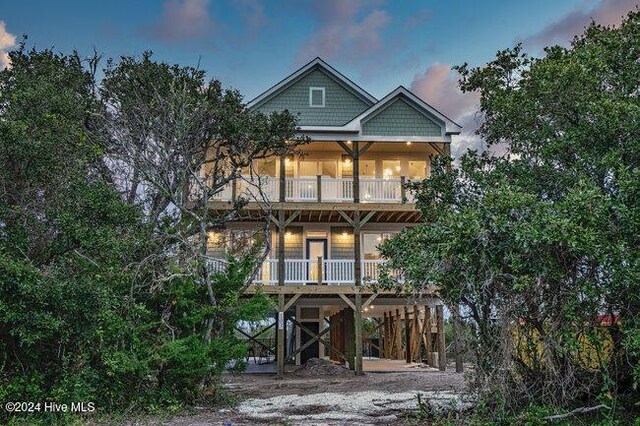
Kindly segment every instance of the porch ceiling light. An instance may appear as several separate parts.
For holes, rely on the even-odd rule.
[[[407,141],[406,144],[407,145],[409,146],[413,144],[412,143],[411,141]]]

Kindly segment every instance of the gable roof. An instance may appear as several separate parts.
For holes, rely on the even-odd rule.
[[[317,57],[311,61],[252,100],[247,105],[248,108],[252,108],[264,102],[291,85],[315,69],[320,68],[336,81],[371,105],[376,103],[377,99],[370,94],[351,80],[336,70],[320,58]]]
[[[461,131],[462,127],[414,94],[403,86],[400,86],[393,91],[349,122],[344,127],[354,127],[359,125],[372,118],[394,103],[397,99],[402,98],[409,101],[408,103],[412,106],[419,112],[431,120],[435,119],[440,122],[445,126],[445,134],[452,135],[458,135]]]

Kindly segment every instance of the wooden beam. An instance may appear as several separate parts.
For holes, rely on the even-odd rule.
[[[389,326],[390,319],[388,317],[386,312],[384,312],[383,315],[383,322],[384,326],[383,331],[383,354],[382,358],[388,358],[390,337]]]
[[[353,226],[354,252],[354,277],[356,286],[361,286],[362,282],[362,275],[361,270],[362,266],[361,257],[361,240],[360,235],[361,229],[360,214],[360,210],[354,211]]]
[[[311,335],[312,339],[308,341],[303,345],[288,356],[287,359],[292,359],[298,354],[315,342],[320,340],[322,336],[330,331],[330,327],[323,329],[319,334],[315,334],[305,327],[293,319],[289,319],[298,325],[301,329]]]
[[[429,142],[429,144],[437,153],[441,155],[445,155],[446,154],[445,150],[441,149],[438,145],[437,143],[433,142]]]
[[[360,224],[361,226],[365,224],[372,218],[375,213],[378,213],[375,211],[369,211],[365,216],[360,222]]]
[[[286,155],[280,155],[279,166],[279,202],[286,202]]]
[[[445,371],[446,369],[445,337],[444,334],[444,324],[443,305],[439,304],[440,305],[436,305],[436,310],[437,330],[438,334],[437,336],[438,358],[438,367],[440,371]]]
[[[256,339],[256,336],[252,336],[248,334],[239,328],[235,326],[235,330],[239,332],[248,338],[248,341],[251,341],[256,343],[266,349],[270,352],[273,350],[269,347]],[[272,327],[271,326],[261,331],[259,334],[268,329]]]
[[[395,289],[377,289],[367,285],[356,286],[354,285],[325,285],[321,286],[297,284],[288,284],[283,286],[275,285],[250,284],[244,292],[245,295],[251,295],[260,292],[271,295],[284,294],[295,294],[299,293],[303,295],[325,295],[337,297],[341,294],[346,295],[351,295],[359,293],[365,295],[370,295],[376,293],[389,296],[398,294]],[[408,287],[405,293],[400,294],[408,296],[412,294]]]
[[[337,141],[337,142],[345,151],[352,159],[354,157],[354,153],[350,147],[345,143],[341,141]]]
[[[285,354],[285,327],[284,304],[284,294],[278,294],[278,309],[276,322],[277,322],[276,342],[277,378],[282,379],[284,376]]]
[[[297,210],[299,211],[296,211],[288,217],[285,221],[284,225],[285,227],[287,226],[297,218],[301,213],[301,211]]]
[[[379,294],[375,293],[374,293],[364,302],[362,306],[363,308],[368,306],[369,304],[373,302],[373,301],[377,296]]]
[[[360,184],[359,167],[359,141],[355,140],[353,143],[353,196],[353,200],[355,204],[360,204],[360,187],[359,182]]]
[[[346,211],[352,211],[360,209],[390,212],[409,211],[416,211],[414,204],[394,202],[368,202],[365,204],[350,202],[316,202],[289,201],[285,202],[273,202],[268,205],[274,211],[282,208],[286,210],[296,210],[317,212],[321,210],[328,211],[335,211],[339,210]],[[251,210],[256,212],[255,219],[262,219],[266,204],[262,202],[249,201],[244,207],[244,212],[248,214]],[[213,210],[227,211],[233,207],[228,201],[214,201],[208,201],[209,208]]]
[[[365,146],[358,151],[359,156],[361,156],[365,154],[374,143],[375,142],[368,142]]]
[[[348,297],[343,294],[339,294],[339,297],[344,300],[347,305],[353,310],[355,311],[356,307],[353,303]]]
[[[362,330],[363,325],[362,316],[362,295],[356,293],[355,298],[354,320],[355,334],[354,339],[355,347],[354,370],[356,375],[363,375],[363,353]]]
[[[405,359],[406,363],[412,363],[411,342],[411,333],[409,313],[406,305],[404,308],[404,324],[405,328],[404,332],[405,338]]]
[[[295,302],[301,295],[299,292],[298,294],[294,294],[290,300],[284,305],[283,311],[286,312]]]
[[[411,339],[412,343],[412,360],[420,362],[420,349],[421,343],[419,329],[419,317],[418,306],[414,303],[413,310],[412,333]]]
[[[435,368],[435,364],[433,358],[432,336],[431,317],[431,307],[425,306],[424,316],[423,323],[423,332],[424,338],[425,348],[427,355],[428,364]]]
[[[402,346],[401,323],[401,317],[399,309],[396,309],[395,324],[395,330],[394,334],[395,340],[395,346],[396,350],[395,357],[397,359],[402,359]]]
[[[354,222],[353,221],[345,212],[341,210],[337,210],[338,214],[348,222],[352,227],[354,226]]]

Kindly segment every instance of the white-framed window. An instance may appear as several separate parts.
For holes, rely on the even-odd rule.
[[[321,108],[325,107],[325,87],[309,87],[309,107],[316,107]]]
[[[378,246],[390,238],[398,233],[397,231],[369,231],[361,234],[362,242],[362,258],[365,260],[376,260],[380,259],[380,254],[378,250]]]

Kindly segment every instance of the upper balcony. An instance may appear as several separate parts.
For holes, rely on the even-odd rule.
[[[289,178],[285,179],[285,202],[313,202],[354,203],[354,180],[350,178],[335,178],[318,175],[314,178],[307,177]],[[214,197],[214,201],[230,201],[240,197],[246,198],[250,201],[261,201],[278,202],[280,192],[280,182],[278,178],[266,176],[258,177],[243,176],[242,179],[228,185]],[[410,181],[403,176],[399,178],[360,178],[360,203],[415,203],[413,194],[406,190],[406,184]]]

